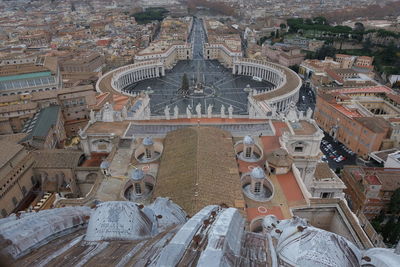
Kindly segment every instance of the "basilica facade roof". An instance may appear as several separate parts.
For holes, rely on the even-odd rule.
[[[189,215],[193,215],[203,207],[207,205],[224,203],[231,207],[235,207],[235,201],[243,201],[243,196],[241,190],[240,178],[237,167],[231,134],[225,131],[212,127],[188,127],[168,133],[164,141],[164,149],[157,177],[157,184],[153,196],[156,197],[168,197],[183,208]]]

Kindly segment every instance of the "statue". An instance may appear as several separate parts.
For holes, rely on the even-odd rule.
[[[168,105],[166,106],[165,107],[164,111],[166,120],[170,120],[170,109]]]
[[[299,120],[298,115],[298,111],[296,106],[294,102],[291,102],[289,105],[289,107],[285,115],[286,115],[286,119],[291,122],[298,122]]]
[[[299,111],[299,120],[304,120],[304,112],[303,111]]]
[[[272,118],[276,118],[277,114],[277,106],[276,105],[272,105],[272,109],[271,107],[272,111]]]
[[[90,123],[92,123],[92,124],[96,122],[95,113],[92,108],[90,111]]]
[[[209,104],[207,110],[208,118],[212,118],[212,113],[213,105]]]
[[[122,120],[121,112],[116,112],[115,115],[115,120],[118,121],[122,121],[123,119]]]
[[[79,127],[78,134],[80,137],[84,136],[84,132],[81,127]]]
[[[122,110],[122,119],[125,120],[128,116],[127,109],[125,105]]]
[[[197,118],[201,118],[201,105],[199,102],[196,106],[196,108]]]
[[[108,102],[106,102],[103,108],[102,113],[102,121],[105,122],[113,122],[114,120],[114,111],[112,105]]]
[[[220,109],[221,114],[221,118],[225,118],[225,106],[223,105],[221,105],[221,111]]]
[[[177,105],[175,105],[174,110],[174,119],[178,119],[179,113],[179,109]]]
[[[233,117],[233,108],[231,104],[228,108],[229,119],[232,119]]]
[[[191,107],[189,104],[186,109],[187,118],[190,119],[191,119]]]
[[[311,108],[309,107],[307,110],[306,114],[306,118],[309,119],[311,119],[313,114],[313,112]]]

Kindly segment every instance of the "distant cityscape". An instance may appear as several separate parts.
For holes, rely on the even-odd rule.
[[[272,0],[84,0],[0,0],[0,265],[11,266],[385,266],[400,266],[400,1]]]

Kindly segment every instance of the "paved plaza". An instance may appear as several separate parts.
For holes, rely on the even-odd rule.
[[[209,105],[213,105],[212,114],[220,114],[222,105],[224,105],[226,115],[228,112],[228,107],[232,105],[234,114],[238,114],[242,115],[247,114],[247,99],[248,93],[244,90],[248,84],[252,89],[263,90],[272,87],[272,84],[264,81],[260,82],[252,79],[252,77],[233,75],[231,70],[224,67],[217,60],[204,60],[202,50],[203,44],[206,37],[203,30],[200,22],[196,18],[190,39],[193,44],[193,60],[180,61],[175,65],[173,69],[166,71],[166,76],[146,80],[129,85],[125,90],[136,92],[146,91],[150,92],[151,101],[150,103],[152,115],[164,115],[164,108],[169,105],[170,113],[173,114],[175,104],[179,109],[179,114],[186,114],[186,109],[189,105],[193,115],[197,112],[195,108],[200,102],[201,106],[202,114],[207,114],[207,109]],[[182,77],[186,73],[190,84],[189,95],[185,96],[181,93]],[[203,92],[195,92],[194,87],[201,82]]]

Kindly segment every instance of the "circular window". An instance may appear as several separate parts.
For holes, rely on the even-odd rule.
[[[146,165],[142,167],[142,171],[148,171],[150,168],[150,166],[148,165]]]
[[[258,208],[258,212],[263,213],[267,213],[268,212],[267,208],[266,208],[263,206],[259,206]]]

